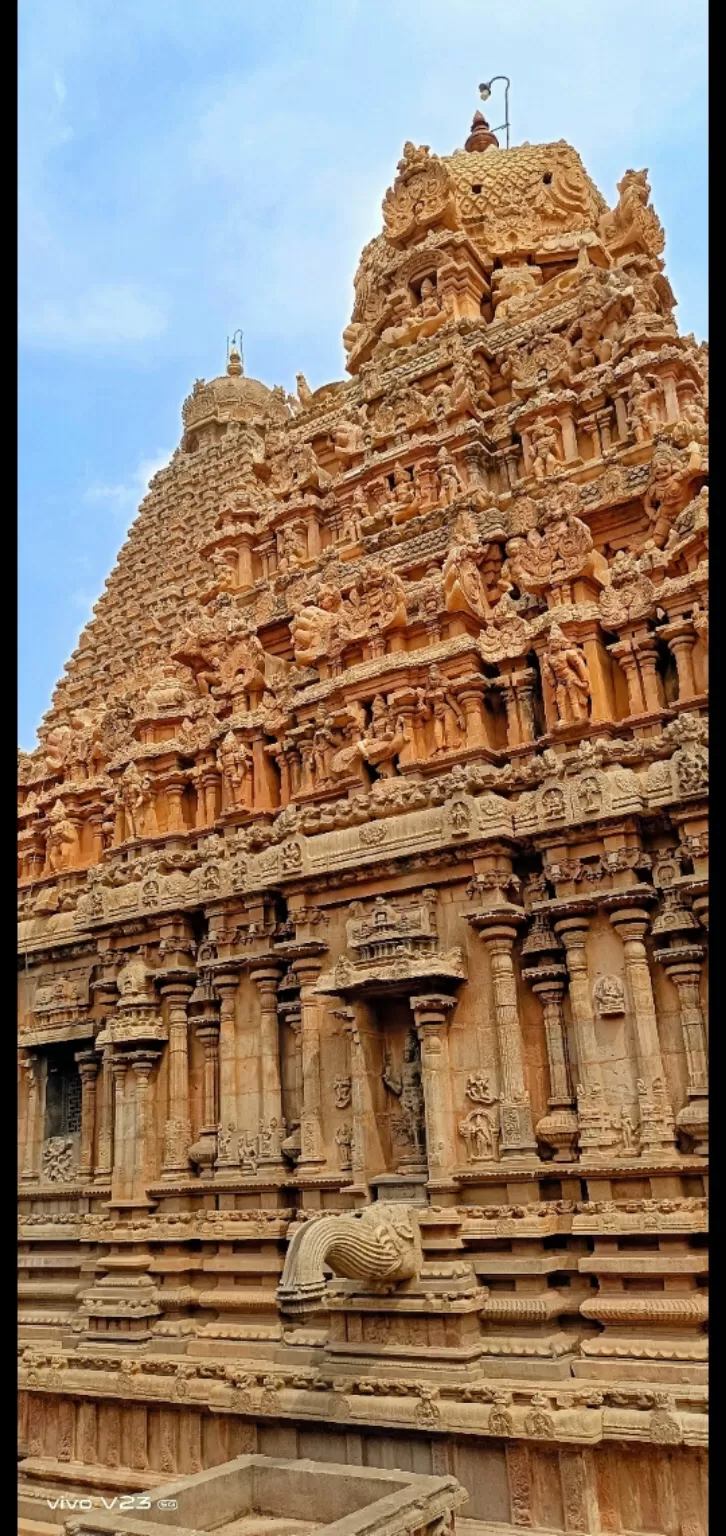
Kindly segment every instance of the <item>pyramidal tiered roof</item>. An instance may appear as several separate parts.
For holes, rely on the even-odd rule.
[[[501,148],[479,113],[463,148],[446,157],[407,142],[383,204],[382,229],[362,251],[345,342],[348,378],[312,391],[300,373],[295,397],[247,378],[234,348],[222,378],[196,383],[184,406],[181,444],[151,488],[42,725],[37,751],[20,756],[21,1323],[27,1508],[51,1487],[126,1489],[214,1465],[246,1449],[456,1474],[469,1490],[468,1516],[488,1529],[702,1532],[708,1080],[702,1005],[707,941],[707,348],[678,333],[646,171],[626,170],[610,209],[567,143]]]

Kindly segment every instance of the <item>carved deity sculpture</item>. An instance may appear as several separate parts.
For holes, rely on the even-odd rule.
[[[497,1156],[497,1141],[498,1129],[496,1115],[482,1109],[471,1111],[467,1117],[459,1123],[459,1133],[466,1142],[468,1160],[474,1162],[495,1160]]]
[[[290,627],[296,662],[309,664],[331,653],[333,641],[343,637],[344,629],[341,611],[342,595],[338,588],[328,585],[321,585],[317,591],[317,603],[305,603],[293,618]]]
[[[227,731],[217,751],[217,764],[223,776],[223,780],[230,804],[234,807],[250,804],[250,797],[252,766],[252,755],[248,747],[234,735],[233,731]]]
[[[532,469],[536,479],[541,480],[557,472],[561,463],[561,452],[558,433],[555,424],[549,420],[539,420],[534,423],[530,430],[530,437],[532,448]]]
[[[396,759],[408,740],[403,720],[395,711],[391,703],[381,695],[376,695],[372,701],[370,722],[366,732],[360,742],[360,754],[384,777],[391,777],[396,772]]]
[[[559,722],[564,725],[587,719],[590,692],[589,670],[584,655],[577,645],[567,639],[559,625],[555,623],[551,626],[547,649],[542,656],[542,675],[552,689],[555,708]]]
[[[541,270],[533,265],[520,264],[503,267],[492,274],[492,301],[495,311],[495,320],[510,319],[527,311],[538,288],[538,280],[541,280]]]
[[[382,1077],[384,1086],[399,1099],[407,1139],[414,1151],[423,1154],[425,1150],[425,1113],[418,1039],[414,1030],[408,1030],[405,1040],[402,1063],[400,1071],[394,1069],[389,1051],[385,1056]]]
[[[437,477],[440,503],[445,506],[450,505],[462,491],[462,480],[447,448],[443,444],[437,455]]]
[[[460,746],[461,734],[465,731],[465,716],[454,694],[447,685],[446,680],[439,667],[435,664],[429,670],[425,687],[417,689],[417,710],[422,719],[431,719],[434,741],[434,755]]]
[[[651,464],[650,473],[643,502],[645,511],[652,525],[652,537],[657,547],[662,548],[674,521],[691,499],[691,487],[701,468],[699,453],[687,456],[664,441],[659,441],[656,446]]]
[[[71,745],[72,733],[69,724],[62,723],[52,727],[44,736],[43,747],[46,769],[49,774],[59,773],[65,765]]]
[[[305,561],[307,557],[307,541],[304,528],[298,524],[287,524],[278,531],[277,537],[278,569],[282,575]]]
[[[656,379],[650,374],[646,380],[637,369],[632,376],[628,389],[627,400],[627,420],[636,442],[642,443],[652,439],[654,424],[657,420],[657,410],[660,394]]]
[[[49,873],[56,873],[69,867],[72,862],[77,842],[77,836],[75,826],[68,816],[66,808],[62,800],[57,798],[48,815],[49,824],[46,841],[47,866]]]
[[[485,581],[480,568],[488,552],[488,546],[480,540],[477,528],[471,513],[461,512],[454,526],[452,542],[449,547],[442,571],[442,576],[447,610],[451,612],[466,612],[483,621],[490,613],[490,604]]]
[[[152,783],[150,775],[140,773],[135,763],[131,761],[125,770],[121,778],[117,795],[117,803],[123,810],[126,827],[126,837],[133,839],[144,836],[147,830],[147,819],[152,797]]]

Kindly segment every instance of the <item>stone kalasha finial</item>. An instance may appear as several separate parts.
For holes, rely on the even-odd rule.
[[[240,377],[243,373],[243,366],[240,354],[236,347],[232,346],[230,349],[226,372],[230,376]]]
[[[466,152],[481,152],[492,146],[499,147],[499,142],[496,136],[491,131],[488,123],[481,112],[477,110],[474,115],[470,132],[464,147]]]

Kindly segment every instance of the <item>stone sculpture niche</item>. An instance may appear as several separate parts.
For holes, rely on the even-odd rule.
[[[358,1282],[355,1289],[384,1295],[403,1282],[415,1279],[420,1271],[422,1258],[420,1233],[415,1213],[404,1206],[378,1203],[355,1214],[337,1214],[316,1219],[299,1228],[290,1242],[277,1298],[282,1313],[289,1316],[302,1317],[318,1310],[324,1304],[327,1288],[326,1267],[337,1276]]]

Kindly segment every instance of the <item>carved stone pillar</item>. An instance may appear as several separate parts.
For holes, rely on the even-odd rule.
[[[584,914],[554,921],[554,930],[564,943],[569,981],[570,1007],[576,1042],[578,1079],[577,1096],[580,1147],[583,1154],[603,1155],[615,1142],[605,1103],[595,1024],[592,1010],[590,983],[586,952],[586,941],[590,919]]]
[[[113,1083],[113,1155],[112,1178],[112,1199],[114,1203],[127,1197],[128,1191],[127,1169],[129,1141],[126,1131],[127,1112],[131,1104],[127,1101],[126,1080],[129,1065],[127,1055],[120,1053],[113,1053],[111,1064]]]
[[[663,944],[655,950],[655,959],[661,964],[677,989],[687,1068],[687,1103],[676,1116],[676,1126],[692,1140],[696,1154],[706,1155],[708,1150],[709,1103],[708,1065],[705,1024],[700,997],[700,983],[704,949],[698,942],[693,942],[693,930],[698,931],[698,918],[676,898],[652,924],[653,936]],[[670,936],[670,944],[664,940]]]
[[[578,1132],[578,1119],[573,1107],[574,1103],[563,1013],[563,998],[567,973],[559,959],[561,948],[546,920],[538,915],[522,948],[525,976],[542,1005],[548,1058],[549,1080],[548,1112],[536,1125],[536,1138],[554,1149],[554,1161],[566,1161],[575,1156]]]
[[[451,1079],[447,1032],[450,1014],[455,1005],[455,999],[447,995],[431,994],[409,998],[421,1049],[421,1071],[425,1110],[427,1158],[430,1182],[450,1181],[457,1162],[457,1151],[451,1095]]]
[[[96,1184],[106,1184],[110,1180],[113,1164],[114,1083],[112,1065],[114,1050],[113,1045],[107,1043],[103,1049],[101,1064],[100,1085],[98,1096],[98,1146],[95,1179]]]
[[[675,1154],[675,1130],[672,1111],[667,1095],[650,971],[644,939],[648,929],[648,915],[644,910],[627,908],[610,912],[611,925],[619,932],[623,944],[626,976],[633,1013],[638,1063],[641,1110],[640,1138],[642,1151],[664,1155]]]
[[[196,1141],[188,1149],[190,1159],[205,1177],[211,1177],[219,1149],[219,1002],[208,980],[200,979],[187,1007],[187,1015],[194,1018],[197,1037],[201,1042],[204,1054],[201,1125]],[[229,1155],[229,1160],[233,1161],[232,1133],[228,1133],[230,1139],[224,1138],[223,1143]]]
[[[260,1066],[261,1084],[260,1107],[261,1115],[259,1165],[282,1167],[280,1147],[284,1135],[280,1062],[280,1047],[277,1008],[277,990],[282,971],[280,966],[267,965],[250,973],[257,987],[260,1001]]]
[[[219,1031],[218,1025],[206,1021],[197,1026],[197,1036],[202,1044],[204,1052],[202,1113],[201,1135],[212,1135],[216,1138],[217,1126],[219,1122],[218,1091]]]
[[[86,1180],[93,1176],[93,1160],[96,1114],[96,1082],[99,1062],[95,1051],[87,1050],[76,1053],[75,1059],[78,1066],[81,1080],[81,1141],[77,1176],[79,1180]]]
[[[187,1004],[192,991],[192,982],[169,982],[161,987],[161,996],[166,1000],[168,1021],[168,1095],[162,1179],[173,1179],[187,1173],[189,1168],[188,1148],[191,1140],[189,1097],[189,1064]]]
[[[490,745],[487,736],[484,708],[484,695],[488,680],[482,675],[474,675],[466,679],[458,689],[458,698],[465,714],[465,743],[467,747],[484,746]]]
[[[689,620],[679,619],[661,628],[660,633],[667,641],[676,662],[678,677],[678,697],[681,702],[693,699],[697,693],[692,654],[697,641],[697,636]]]
[[[27,1109],[25,1142],[21,1176],[23,1182],[36,1180],[38,1175],[38,1155],[41,1136],[40,1113],[40,1062],[36,1055],[29,1053],[21,1059],[21,1064],[26,1073],[27,1089]]]
[[[525,1085],[521,1032],[517,998],[517,985],[512,955],[517,929],[516,922],[501,920],[494,913],[476,923],[488,952],[492,979],[501,1079],[501,1159],[512,1159],[536,1152],[536,1140],[534,1135],[529,1097]]]
[[[140,1051],[131,1053],[130,1062],[134,1078],[135,1094],[134,1156],[133,1163],[133,1194],[136,1199],[145,1200],[147,1184],[152,1180],[155,1172],[151,1159],[150,1074],[160,1053],[149,1051]]]
[[[167,802],[167,833],[180,832],[185,831],[185,824],[183,810],[183,799],[186,786],[186,781],[183,776],[165,779],[163,786]]]
[[[236,969],[214,975],[214,987],[220,999],[219,1044],[219,1124],[233,1139],[238,1129],[237,1043],[236,1036],[236,1002],[238,987],[238,973]],[[221,1167],[223,1163],[234,1166],[234,1159],[230,1156],[225,1158],[220,1151],[216,1166]]]
[[[294,961],[293,969],[300,981],[302,1081],[301,1152],[297,1170],[302,1171],[308,1167],[316,1169],[326,1161],[321,1111],[320,1033],[321,1017],[321,1001],[315,993],[314,988],[320,969],[320,961],[312,957]]]
[[[253,559],[252,552],[254,544],[254,528],[248,524],[242,524],[238,531],[238,584],[241,589],[245,589],[253,585],[254,578],[253,573]]]

